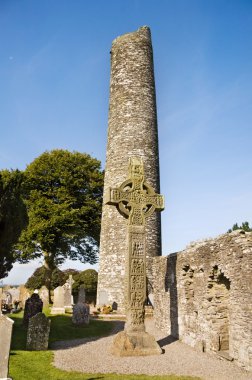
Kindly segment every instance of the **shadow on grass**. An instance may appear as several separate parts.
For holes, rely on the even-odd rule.
[[[83,326],[75,326],[73,325],[69,326],[69,333],[71,331],[71,335],[68,334],[63,337],[54,339],[54,337],[50,339],[49,348],[55,350],[62,349],[66,349],[76,347],[84,344],[88,342],[92,342],[107,336],[109,335],[113,335],[117,333],[122,330],[123,330],[125,322],[123,321],[115,321],[93,320],[91,319],[89,325]],[[57,324],[58,326],[58,319],[56,319]],[[53,318],[58,318],[57,316]],[[76,334],[73,333],[76,332]],[[80,333],[83,332],[83,334]]]
[[[90,323],[86,325],[77,326],[72,323],[71,315],[47,315],[51,321],[51,324],[49,340],[49,349],[59,349],[73,347],[83,344],[89,341],[94,341],[106,336],[115,334],[119,331],[123,329],[124,322],[120,321],[112,321],[96,320],[90,319]],[[23,326],[22,320],[23,313],[9,315],[13,321],[14,320],[11,350],[26,350],[27,327]]]

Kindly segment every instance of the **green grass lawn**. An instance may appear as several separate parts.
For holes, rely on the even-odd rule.
[[[110,321],[95,320],[91,320],[89,326],[77,327],[72,324],[71,315],[54,316],[50,316],[51,322],[51,328],[48,351],[25,351],[26,341],[26,329],[22,325],[22,321],[23,313],[19,313],[8,316],[14,320],[13,332],[9,368],[9,376],[14,380],[65,380],[69,379],[74,380],[141,380],[145,379],[160,380],[182,380],[197,379],[191,377],[175,376],[171,375],[163,376],[129,375],[103,374],[88,374],[63,371],[56,368],[52,365],[53,359],[53,353],[50,349],[50,344],[55,341],[89,337],[98,337],[108,335],[113,328],[114,322]],[[46,313],[48,316],[48,309]]]

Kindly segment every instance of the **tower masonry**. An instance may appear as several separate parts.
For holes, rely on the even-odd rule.
[[[157,119],[152,44],[150,29],[145,26],[140,28],[135,32],[120,36],[113,41],[111,52],[111,68],[108,134],[104,189],[104,194],[108,194],[109,188],[118,187],[128,177],[128,165],[130,157],[140,157],[143,163],[146,181],[152,186],[156,193],[160,193]],[[115,207],[104,202],[103,206],[101,231],[99,269],[97,299],[97,305],[114,304],[119,311],[124,311],[125,303],[125,272],[127,252],[127,220],[121,217]],[[153,213],[147,221],[146,226],[146,258],[161,255],[161,234],[160,213]]]

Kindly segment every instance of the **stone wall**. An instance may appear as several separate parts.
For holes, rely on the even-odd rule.
[[[236,231],[229,234],[222,235],[214,239],[193,243],[183,251],[166,257],[157,257],[149,259],[148,265],[152,267],[152,286],[154,290],[154,314],[157,326],[182,341],[202,351],[212,351],[220,354],[229,355],[238,365],[252,371],[252,233],[246,233],[242,231]]]

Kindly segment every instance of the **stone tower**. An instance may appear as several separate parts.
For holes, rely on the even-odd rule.
[[[130,157],[140,157],[143,161],[146,180],[158,194],[160,192],[159,175],[159,165],[158,142],[156,104],[153,59],[150,29],[145,26],[140,28],[135,32],[120,36],[113,41],[111,52],[111,70],[109,119],[107,149],[105,174],[104,193],[105,195],[110,187],[116,187],[126,180],[128,175],[128,165]],[[127,253],[127,245],[126,241],[127,231],[127,221],[121,217],[115,207],[103,204],[102,218],[98,283],[97,298],[97,306],[116,303],[119,311],[124,311],[124,288],[125,260]],[[147,235],[146,248],[146,257],[161,256],[161,235],[160,214],[155,213],[147,220],[146,231]]]

